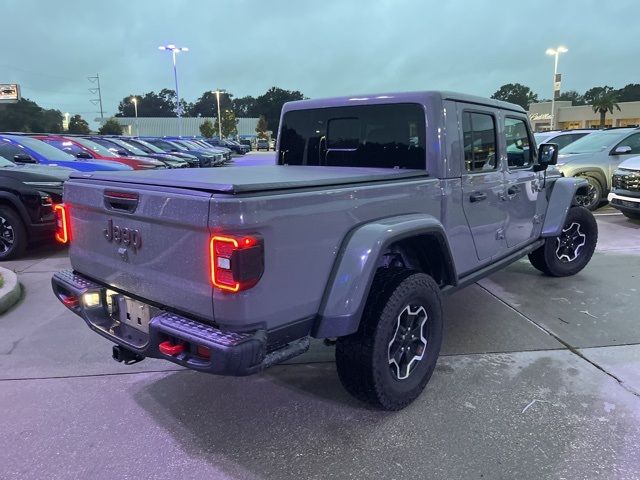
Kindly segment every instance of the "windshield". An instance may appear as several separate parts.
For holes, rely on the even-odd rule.
[[[79,144],[103,156],[108,157],[117,157],[115,154],[103,146],[97,143],[87,139],[76,137],[74,137],[74,141]]]
[[[174,140],[171,142],[189,149],[196,150],[203,148],[186,140]]]
[[[561,149],[559,153],[566,154],[593,153],[602,151],[611,148],[620,140],[630,132],[628,131],[610,130],[608,131],[601,131],[592,133],[572,143]]]
[[[165,153],[165,151],[158,147],[152,144],[140,139],[132,139],[127,142],[138,147],[147,153]]]
[[[76,161],[75,157],[60,150],[39,140],[28,137],[13,138],[17,142],[15,143],[21,144],[47,159]]]
[[[554,134],[547,134],[535,133],[534,136],[535,139],[537,144],[545,143],[546,142],[553,137]]]
[[[123,147],[133,154],[136,155],[140,155],[144,156],[145,152],[139,148],[132,144],[128,142],[121,139],[109,138],[109,140]]]

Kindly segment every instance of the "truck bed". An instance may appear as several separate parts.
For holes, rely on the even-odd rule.
[[[72,178],[89,178],[96,180],[143,185],[188,189],[221,194],[235,194],[254,193],[278,190],[296,189],[379,182],[409,178],[426,177],[427,173],[423,170],[398,170],[369,168],[352,168],[317,166],[291,166],[267,165],[268,166],[208,168],[204,169],[182,169],[121,172],[96,172],[89,174],[72,175]]]

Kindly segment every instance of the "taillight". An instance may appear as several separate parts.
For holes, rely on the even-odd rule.
[[[249,289],[258,283],[264,270],[264,251],[262,238],[258,236],[245,236],[213,235],[210,240],[210,257],[211,281],[214,286],[224,291],[233,292]]]
[[[65,244],[70,241],[70,227],[69,212],[68,207],[64,204],[57,204],[54,206],[54,210],[56,222],[55,238],[59,243]]]

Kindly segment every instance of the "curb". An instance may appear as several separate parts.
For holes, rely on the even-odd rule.
[[[21,298],[21,288],[16,275],[13,271],[0,267],[0,274],[3,276],[4,284],[0,289],[0,314],[2,314],[14,305]]]

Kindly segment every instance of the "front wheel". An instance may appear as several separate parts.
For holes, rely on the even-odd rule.
[[[0,261],[7,260],[21,256],[24,252],[27,246],[27,233],[23,222],[17,213],[11,208],[4,206],[0,206]]]
[[[339,378],[347,391],[357,398],[385,410],[400,410],[419,396],[433,373],[441,346],[443,322],[440,291],[438,285],[430,276],[405,269],[385,268],[378,272],[372,285],[358,331],[346,337],[339,338],[336,344],[336,361]]]
[[[584,194],[576,195],[576,203],[581,206],[591,211],[596,210],[600,205],[603,199],[603,188],[599,181],[596,178],[589,176],[582,177],[587,181],[588,185],[586,192]]]
[[[571,207],[567,215],[564,225],[559,236],[547,238],[544,244],[529,255],[529,260],[535,268],[550,276],[560,277],[574,275],[581,271],[589,262],[595,250],[598,236],[598,229],[596,221],[592,213],[584,207]]]

